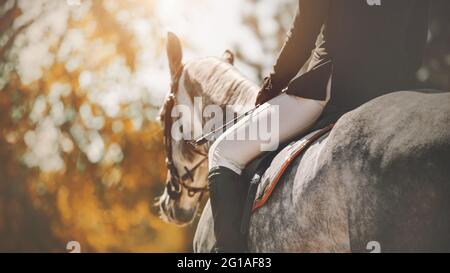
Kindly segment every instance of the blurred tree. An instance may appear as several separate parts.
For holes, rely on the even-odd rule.
[[[450,1],[444,0],[432,0],[431,3],[432,3],[430,13],[430,24],[428,42],[427,51],[423,66],[417,74],[419,79],[424,87],[431,87],[437,89],[449,91],[450,89],[450,19],[449,15],[450,7]]]
[[[151,7],[144,8],[135,1],[83,1],[82,5],[74,7],[63,1],[6,1],[1,8],[1,40],[0,121],[1,127],[0,156],[0,251],[65,251],[65,243],[72,240],[80,241],[83,251],[181,251],[187,249],[186,231],[162,222],[152,208],[155,196],[162,191],[165,172],[161,129],[154,119],[158,109],[147,86],[139,82],[139,61],[137,56],[146,44],[141,44],[130,26],[124,23],[131,16],[151,18]],[[153,54],[161,54],[162,50],[158,49]],[[142,21],[140,26],[145,28],[146,22]]]

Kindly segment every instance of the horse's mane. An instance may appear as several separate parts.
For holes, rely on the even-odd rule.
[[[232,65],[218,58],[211,57],[203,59],[190,61],[184,67],[181,75],[180,82],[177,83],[177,87],[183,85],[185,90],[190,98],[201,97],[203,106],[212,105],[217,105],[221,107],[230,106],[238,113],[247,110],[253,106],[258,90],[258,86],[246,78]],[[166,114],[171,112],[176,103],[174,96],[176,91],[172,90],[169,96],[167,97],[161,110],[159,120],[161,121],[166,137],[168,136],[171,129],[172,123],[171,116]],[[186,155],[192,154],[185,151]],[[191,145],[183,145],[184,148]]]
[[[191,98],[195,96],[201,96],[204,100],[204,104],[229,105],[234,105],[247,106],[253,104],[258,89],[257,85],[246,78],[232,65],[218,58],[211,57],[193,61],[186,64],[184,79],[183,83]]]

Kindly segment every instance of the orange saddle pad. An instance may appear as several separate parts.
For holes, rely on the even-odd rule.
[[[301,139],[293,142],[288,145],[275,156],[271,163],[269,168],[265,171],[260,184],[259,184],[252,210],[253,212],[264,205],[268,200],[281,179],[284,173],[293,162],[298,157],[309,147],[333,128],[334,124],[332,124],[324,128],[313,132],[312,132]]]

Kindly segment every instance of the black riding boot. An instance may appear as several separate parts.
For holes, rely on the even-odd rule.
[[[246,243],[243,236],[240,231],[241,221],[242,216],[243,204],[246,192],[244,183],[242,183],[240,175],[225,167],[216,167],[211,170],[208,177],[209,181],[209,188],[212,212],[214,220],[214,231],[216,239],[215,252],[233,253],[244,252],[246,249]]]

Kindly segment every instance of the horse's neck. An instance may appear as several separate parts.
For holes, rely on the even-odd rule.
[[[211,104],[220,106],[223,116],[225,122],[226,128],[229,128],[229,124],[235,117],[239,116],[248,111],[254,107],[254,103],[258,92],[258,86],[254,83],[247,79],[241,79],[241,82],[237,85],[238,87],[233,91],[232,96],[217,96],[222,99],[208,102]],[[209,139],[208,143],[206,147],[208,151],[214,141],[223,131],[223,130],[215,134],[213,138]],[[211,100],[211,96],[206,93],[205,100]],[[210,119],[203,119],[203,127],[207,123]],[[207,105],[203,106],[207,108]]]
[[[206,103],[204,103],[203,107],[207,107],[209,105],[216,105],[223,109],[227,108],[237,114],[241,114],[253,108],[256,97],[259,89],[257,85],[253,82],[244,77],[237,73],[237,78],[232,78],[228,81],[222,84],[218,84],[215,88],[204,89],[204,92],[202,92],[202,100]]]
[[[233,66],[213,58],[208,58],[190,63],[186,72],[181,79],[182,87],[182,97],[179,98],[179,102],[189,104],[191,101],[196,114],[194,120],[194,127],[204,127],[207,122],[214,117],[205,117],[204,114],[208,112],[206,107],[216,106],[220,107],[223,115],[228,121],[230,112],[238,115],[252,109],[258,92],[258,86],[238,72]],[[200,97],[200,104],[196,103]]]

